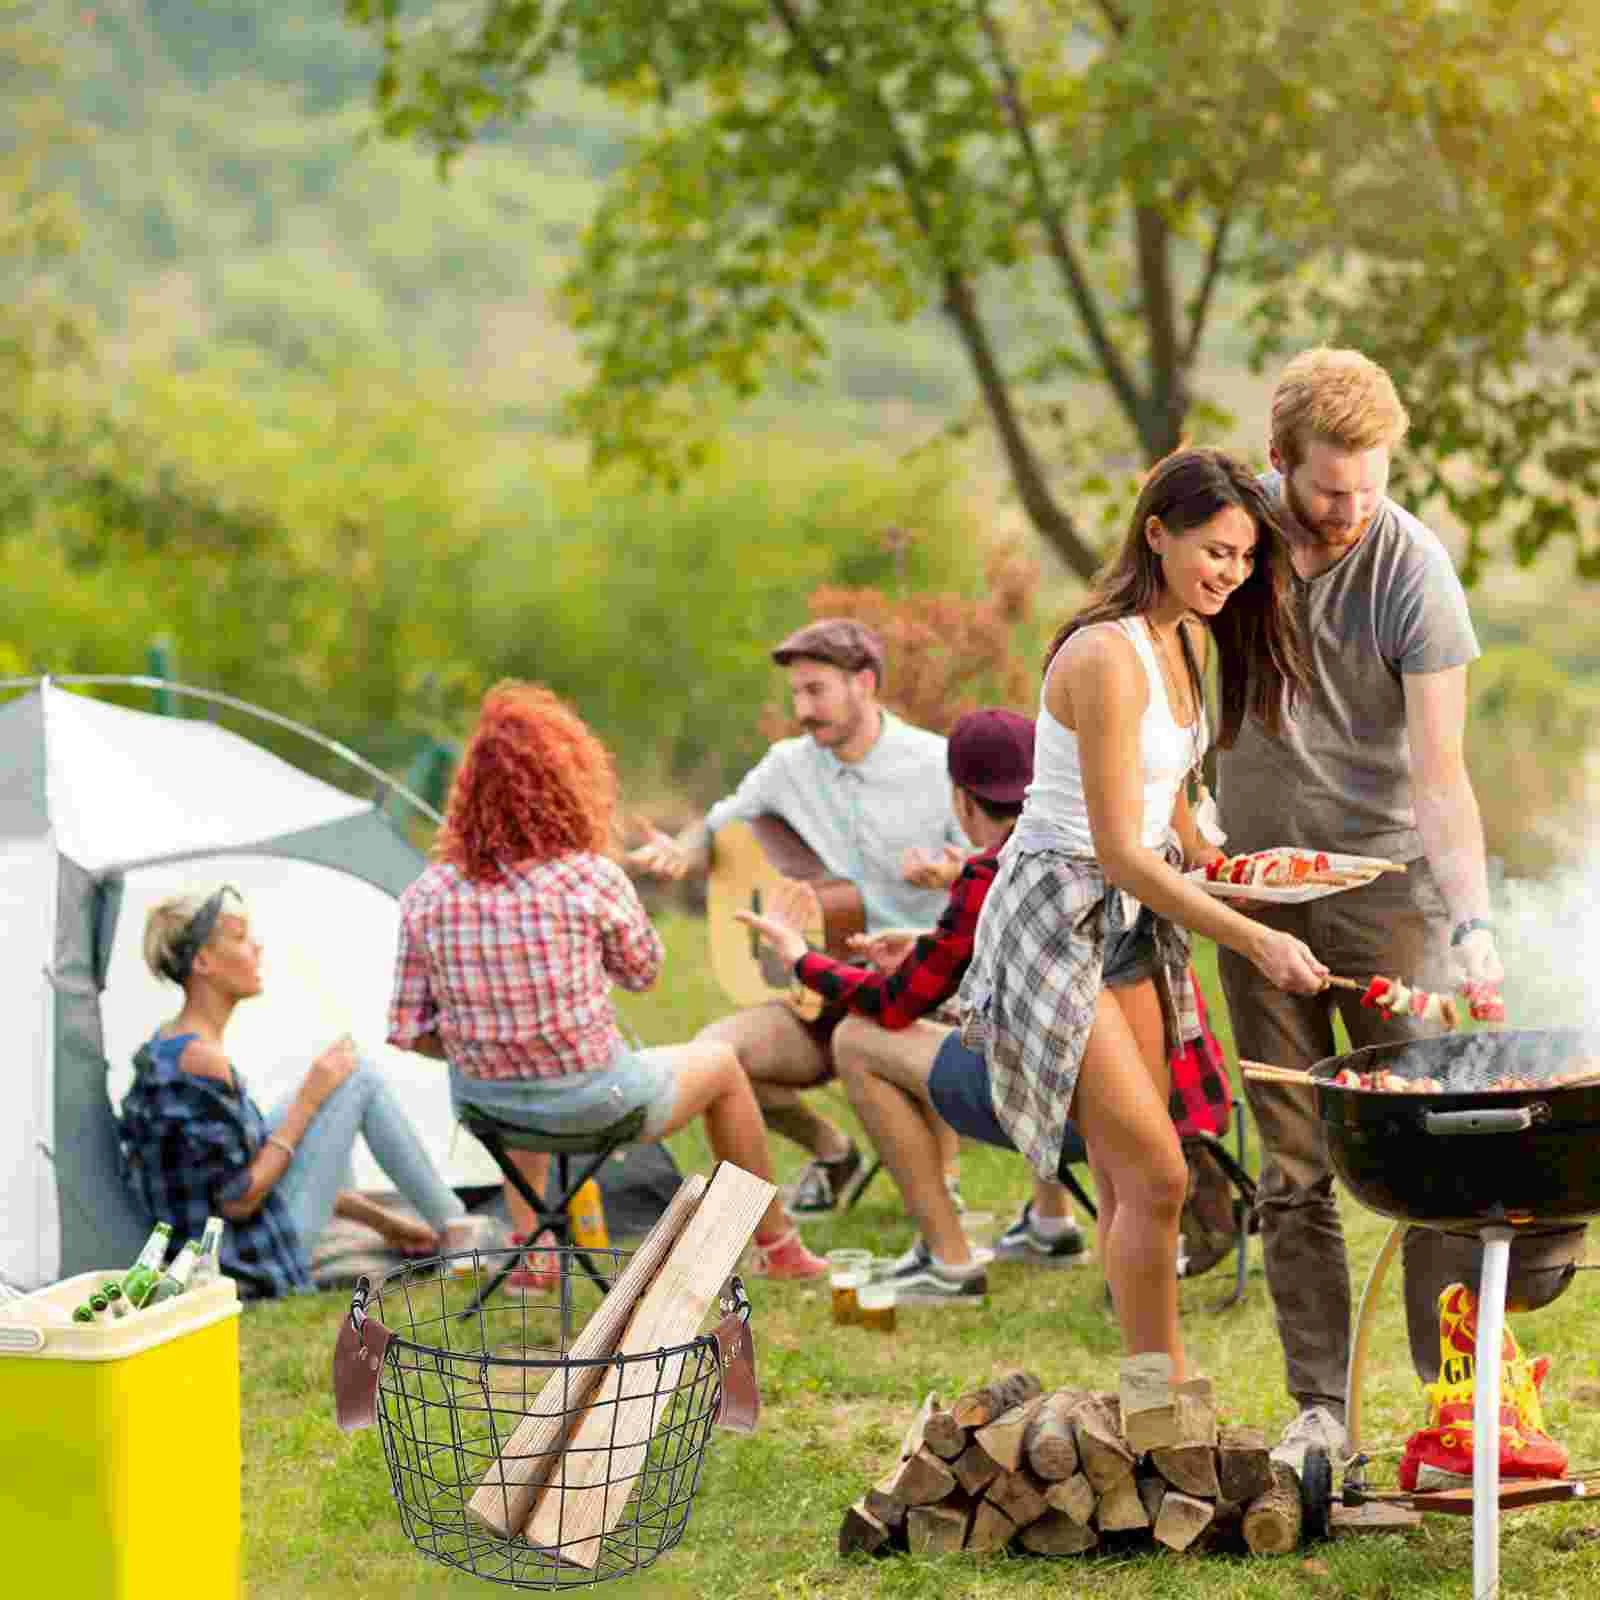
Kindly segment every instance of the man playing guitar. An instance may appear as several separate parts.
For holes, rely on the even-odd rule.
[[[636,868],[670,880],[708,868],[712,836],[725,824],[777,814],[795,830],[833,876],[853,882],[861,893],[868,937],[887,928],[930,926],[945,901],[939,887],[926,887],[922,864],[951,846],[969,851],[952,808],[944,737],[907,725],[879,703],[885,654],[877,634],[854,619],[830,618],[809,623],[774,647],[771,658],[786,669],[791,702],[805,734],[776,742],[735,791],[674,838],[658,831],[626,858]],[[860,1151],[846,1133],[806,1104],[801,1094],[834,1076],[830,1042],[845,1008],[833,1004],[808,1023],[782,1002],[750,1007],[710,1024],[698,1037],[722,1040],[735,1048],[771,1129],[807,1150],[813,1158],[793,1189],[788,1208],[796,1215],[821,1214],[853,1195],[866,1171]]]

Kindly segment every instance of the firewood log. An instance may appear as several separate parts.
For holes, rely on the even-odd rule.
[[[943,1499],[957,1487],[956,1479],[947,1464],[925,1449],[921,1449],[914,1455],[901,1462],[883,1481],[880,1487],[891,1497],[907,1507],[934,1503]]]
[[[1292,1468],[1281,1462],[1272,1462],[1273,1482],[1271,1489],[1253,1499],[1246,1507],[1242,1527],[1245,1543],[1253,1554],[1284,1554],[1297,1549],[1300,1541],[1302,1518],[1298,1481]]]
[[[1020,1540],[1026,1550],[1041,1554],[1061,1555],[1082,1553],[1094,1548],[1099,1542],[1098,1534],[1092,1526],[1076,1522],[1061,1511],[1050,1511],[1021,1531]]]
[[[1090,1396],[1079,1402],[1071,1412],[1076,1447],[1083,1471],[1096,1491],[1103,1494],[1119,1481],[1132,1476],[1135,1458],[1099,1396]]]
[[[942,1410],[941,1398],[937,1393],[930,1392],[925,1397],[902,1438],[899,1453],[902,1460],[914,1455],[924,1446],[927,1425],[931,1417]]]
[[[973,1440],[1007,1471],[1015,1471],[1021,1464],[1027,1427],[1043,1401],[1043,1396],[1036,1396],[1003,1412],[990,1423],[974,1430]]]
[[[1218,1442],[1216,1405],[1212,1380],[1206,1377],[1194,1377],[1174,1385],[1174,1394],[1178,1412],[1179,1443],[1215,1446]]]
[[[1088,1523],[1092,1518],[1096,1503],[1096,1493],[1088,1478],[1080,1471],[1066,1479],[1048,1484],[1043,1493],[1049,1508],[1063,1512],[1079,1523]]]
[[[1177,1552],[1190,1547],[1212,1522],[1215,1510],[1213,1502],[1172,1490],[1163,1496],[1154,1526],[1154,1538]]]
[[[1177,1403],[1173,1391],[1171,1357],[1162,1352],[1146,1352],[1123,1358],[1119,1370],[1119,1395],[1121,1414],[1121,1430],[1129,1448],[1137,1455],[1155,1448],[1179,1443]]]
[[[1025,1526],[1044,1514],[1049,1508],[1043,1492],[1043,1486],[1023,1469],[1013,1472],[1002,1472],[986,1489],[985,1498],[1002,1509],[1018,1527]]]
[[[1241,1503],[1225,1499],[1214,1501],[1214,1517],[1190,1548],[1196,1552],[1214,1552],[1236,1554],[1248,1553],[1242,1534],[1242,1522],[1245,1506]]]
[[[1219,1429],[1218,1454],[1219,1495],[1224,1499],[1245,1503],[1270,1490],[1273,1480],[1269,1451],[1264,1430],[1235,1425]]]
[[[1136,1479],[1131,1473],[1101,1493],[1095,1512],[1095,1524],[1103,1532],[1124,1531],[1147,1528],[1151,1523],[1139,1493]]]
[[[863,1497],[862,1502],[870,1513],[891,1530],[903,1526],[907,1504],[895,1496],[895,1482],[898,1468],[886,1475],[868,1489]]]
[[[867,1507],[864,1502],[859,1501],[847,1509],[840,1530],[838,1543],[839,1555],[846,1556],[858,1550],[873,1555],[887,1548],[890,1542],[890,1531]]]
[[[936,1455],[946,1460],[955,1460],[966,1450],[970,1442],[969,1431],[959,1423],[948,1409],[936,1406],[923,1418],[922,1443]]]
[[[1058,1391],[1045,1397],[1030,1419],[1024,1441],[1024,1447],[1030,1467],[1039,1477],[1051,1481],[1065,1480],[1078,1471],[1078,1454],[1071,1423],[1071,1408],[1083,1397],[1075,1391]]]
[[[1150,1453],[1151,1464],[1174,1489],[1189,1495],[1211,1499],[1218,1498],[1219,1491],[1216,1451],[1211,1445],[1182,1443],[1172,1446],[1153,1449]]]
[[[1156,1523],[1162,1501],[1169,1489],[1168,1482],[1156,1471],[1140,1470],[1135,1473],[1135,1483],[1147,1516],[1152,1526]]]
[[[961,1550],[965,1541],[968,1517],[967,1509],[935,1504],[913,1506],[907,1511],[906,1524],[908,1547],[912,1553],[947,1553]]]
[[[975,1441],[951,1463],[950,1467],[957,1481],[966,1492],[977,1496],[1000,1472],[1002,1467]]]
[[[1011,1371],[984,1388],[965,1393],[957,1399],[950,1409],[955,1420],[964,1427],[976,1429],[985,1426],[1005,1411],[1041,1393],[1043,1389],[1039,1379],[1031,1373]]]
[[[1017,1531],[1016,1525],[1001,1508],[985,1498],[977,1503],[967,1535],[966,1549],[977,1554],[1005,1548]]]

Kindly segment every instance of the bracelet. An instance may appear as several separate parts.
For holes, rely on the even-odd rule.
[[[1457,923],[1451,932],[1450,943],[1452,948],[1458,946],[1472,933],[1479,930],[1493,932],[1492,922],[1482,917],[1473,917]]]
[[[288,1159],[292,1160],[296,1153],[295,1146],[277,1134],[271,1134],[264,1141],[266,1145],[272,1146],[283,1152]]]

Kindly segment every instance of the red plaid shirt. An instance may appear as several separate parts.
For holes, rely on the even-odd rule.
[[[833,1003],[872,1018],[886,1029],[899,1030],[931,1012],[956,993],[972,956],[975,933],[982,904],[997,871],[997,853],[992,851],[970,856],[951,888],[949,898],[934,931],[920,936],[899,966],[892,973],[841,962],[811,951],[798,959],[795,970],[798,980]]]
[[[1221,1046],[1210,1029],[1203,996],[1191,966],[1188,973],[1202,1030],[1199,1037],[1171,1055],[1169,1062],[1171,1081],[1168,1111],[1180,1134],[1209,1133],[1221,1136],[1230,1127],[1232,1092]]]
[[[576,852],[554,860],[513,866],[499,883],[472,883],[454,864],[434,863],[401,896],[399,946],[387,1038],[402,1049],[436,1032],[451,1064],[468,1076],[496,1079],[563,1077],[606,1068],[625,1046],[608,999],[612,980],[633,991],[648,988],[659,974],[664,949],[626,874],[613,863],[592,853]]]

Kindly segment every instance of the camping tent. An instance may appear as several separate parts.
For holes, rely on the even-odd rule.
[[[381,799],[357,799],[212,721],[145,714],[68,690],[64,682],[157,686],[279,724],[336,751],[353,771],[427,809],[359,758],[298,725],[228,698],[145,679],[7,680],[0,690],[23,691],[0,705],[0,1004],[11,1028],[8,1071],[0,1088],[0,1169],[5,1175],[5,1221],[0,1233],[0,1276],[27,1286],[133,1259],[148,1226],[128,1202],[118,1176],[113,1102],[126,1087],[130,1052],[175,1006],[174,991],[151,980],[138,959],[145,908],[161,895],[231,881],[244,892],[266,943],[267,993],[241,1011],[229,1047],[264,1107],[292,1088],[317,1049],[347,1029],[389,1074],[442,1171],[459,1186],[497,1177],[485,1151],[455,1130],[442,1068],[381,1044],[397,925],[394,899],[419,870],[423,860],[387,817]],[[369,1187],[376,1171],[360,1145],[356,1181]]]

